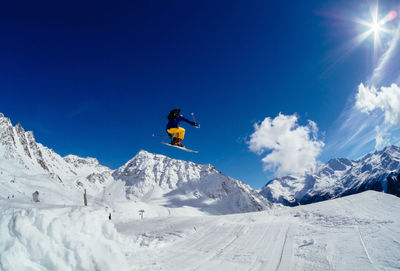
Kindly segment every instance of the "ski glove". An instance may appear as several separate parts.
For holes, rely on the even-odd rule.
[[[192,125],[198,127],[199,125],[195,122],[191,122]]]

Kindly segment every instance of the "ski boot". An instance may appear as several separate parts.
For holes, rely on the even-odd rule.
[[[185,146],[180,142],[183,140],[178,138],[176,143],[175,144],[175,145],[183,148]]]
[[[178,138],[174,137],[170,144],[172,145],[176,145],[177,141],[178,143]]]

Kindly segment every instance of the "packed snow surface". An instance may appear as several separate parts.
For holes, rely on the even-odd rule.
[[[113,200],[112,220],[108,220],[109,210],[103,206],[95,205],[86,207],[47,205],[43,203],[30,204],[6,199],[0,200],[0,270],[224,270],[400,270],[400,199],[394,196],[372,191],[359,194],[309,205],[291,208],[287,207],[278,207],[265,211],[241,214],[221,215],[207,215],[186,211],[165,213],[155,206],[137,204],[133,202]],[[136,209],[145,207],[144,219],[140,219]],[[147,217],[147,213],[153,213],[152,217]]]

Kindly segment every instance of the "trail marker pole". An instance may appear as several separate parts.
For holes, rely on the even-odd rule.
[[[87,198],[86,189],[84,189],[84,205],[87,206]]]

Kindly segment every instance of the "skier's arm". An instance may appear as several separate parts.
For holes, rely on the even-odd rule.
[[[181,116],[178,116],[179,121],[184,121],[194,126],[197,126],[197,123],[194,122],[187,119],[180,115]]]

